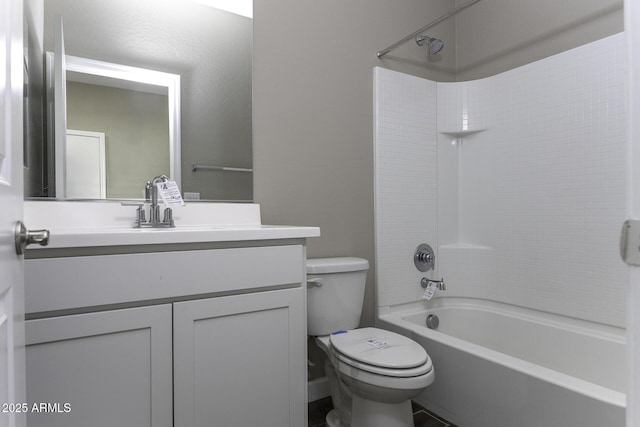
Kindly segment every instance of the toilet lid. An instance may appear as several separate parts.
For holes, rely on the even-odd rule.
[[[423,365],[428,361],[428,356],[424,348],[414,341],[397,333],[375,328],[362,328],[346,331],[340,331],[331,335],[330,340],[332,348],[350,359],[369,365],[383,368],[396,369],[406,369],[415,368]]]

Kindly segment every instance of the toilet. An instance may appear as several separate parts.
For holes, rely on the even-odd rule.
[[[307,259],[307,332],[326,354],[325,370],[329,383],[334,409],[326,416],[327,425],[331,427],[414,427],[411,405],[411,399],[420,393],[434,381],[434,367],[424,348],[414,341],[400,334],[376,328],[358,328],[363,302],[367,272],[369,265],[367,260],[353,257]]]

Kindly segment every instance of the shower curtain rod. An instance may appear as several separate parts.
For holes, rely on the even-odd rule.
[[[480,1],[481,0],[472,0],[472,1],[454,9],[438,18],[432,22],[395,43],[386,48],[382,50],[377,52],[377,58],[382,59],[385,55],[399,46],[412,39],[429,29],[445,20],[463,10],[471,6]]]

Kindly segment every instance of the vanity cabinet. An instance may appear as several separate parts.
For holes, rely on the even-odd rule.
[[[306,365],[306,359],[301,358],[300,337],[305,334],[301,320],[304,312],[303,307],[302,289],[280,290],[262,293],[174,303],[174,382],[175,426],[288,426],[295,427],[304,425],[306,402],[299,401],[300,393],[304,394],[295,380]]]
[[[134,308],[30,320],[26,322],[27,347],[26,352],[28,397],[30,406],[44,404],[41,412],[31,410],[26,414],[29,427],[110,426],[143,426],[172,427],[172,336],[172,308],[169,303],[155,306]]]
[[[62,413],[29,413],[29,426],[115,426],[120,425],[161,427],[248,426],[300,427],[306,425],[306,344],[305,251],[304,240],[287,239],[283,241],[223,244],[174,245],[168,249],[160,246],[42,252],[25,261],[27,394],[28,402],[60,403]],[[70,403],[70,412],[64,413],[64,403]]]

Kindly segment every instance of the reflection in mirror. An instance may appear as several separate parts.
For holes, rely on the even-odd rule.
[[[252,19],[186,0],[44,0],[44,51],[54,51],[53,36],[56,16],[62,16],[64,23],[64,44],[67,55],[179,75],[181,82],[181,154],[181,185],[183,193],[206,200],[246,201],[252,200],[252,152],[251,97]],[[125,170],[135,168],[141,156],[133,147],[139,136],[122,137],[131,145],[118,162],[123,167],[112,172],[123,180]],[[70,82],[67,96],[83,96],[88,103],[78,109],[99,108],[101,101],[87,101],[85,82]],[[46,179],[42,186],[26,184],[27,196],[46,196],[54,193]],[[105,133],[107,171],[110,160],[109,132],[97,126],[87,130]],[[140,182],[125,182],[139,195],[145,181],[164,171],[158,170]],[[54,150],[44,150],[45,165],[51,163]],[[110,178],[107,172],[106,197],[123,197],[119,194],[110,195]],[[221,168],[191,168],[194,164]],[[72,124],[69,117],[68,129],[81,130]],[[39,171],[46,177],[51,175],[51,171]]]
[[[180,76],[166,73],[81,58],[67,55],[65,60],[66,76],[66,108],[55,109],[56,126],[66,127],[66,135],[59,139],[56,133],[55,149],[56,197],[77,198],[142,198],[142,184],[157,174],[165,174],[180,184]],[[48,63],[47,70],[56,68]],[[66,117],[60,117],[66,109]]]

